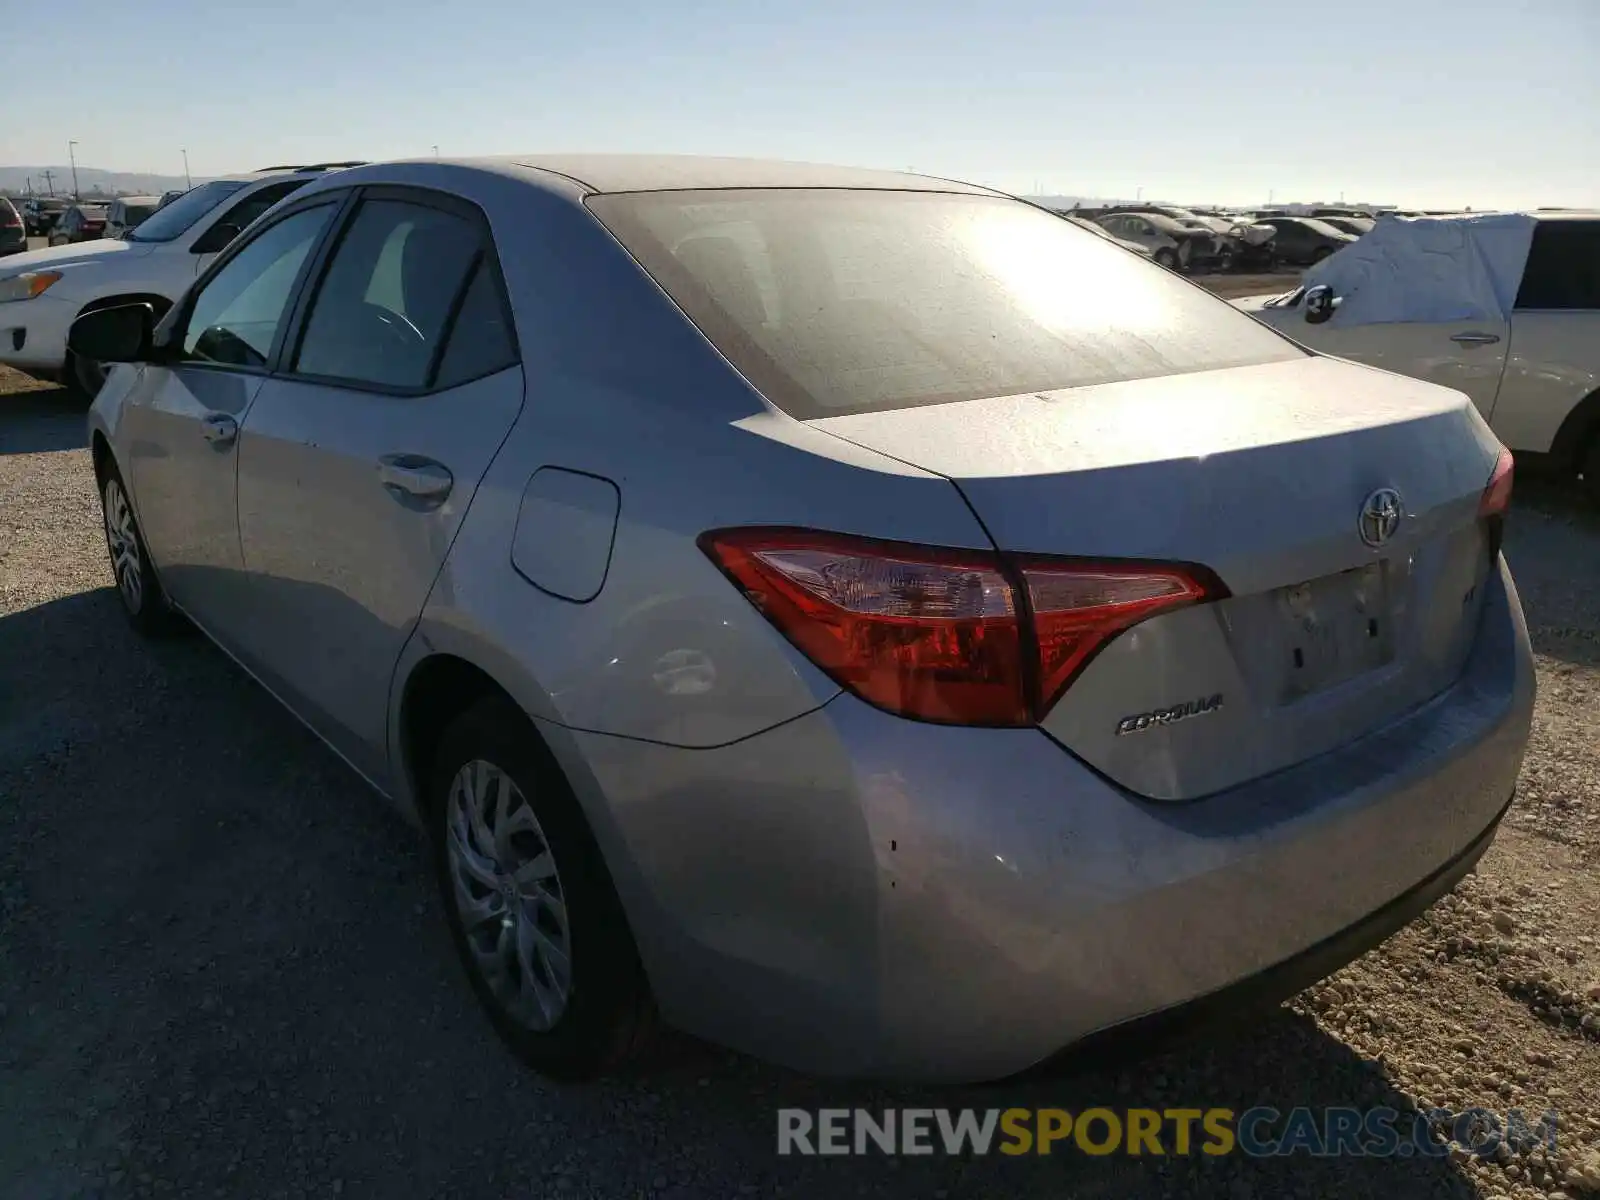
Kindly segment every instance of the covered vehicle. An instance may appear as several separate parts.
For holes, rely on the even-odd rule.
[[[1600,503],[1600,212],[1547,211],[1418,218],[1384,218],[1359,243],[1307,271],[1300,287],[1280,297],[1244,299],[1235,304],[1316,349],[1452,387],[1467,394],[1501,440],[1515,451],[1545,454],[1559,471],[1579,476]]]

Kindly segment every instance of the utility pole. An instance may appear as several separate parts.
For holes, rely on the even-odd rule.
[[[71,168],[73,181],[73,197],[75,201],[80,200],[79,188],[75,157],[75,148],[78,143],[74,140],[69,140],[69,159],[71,164]]]
[[[54,172],[47,168],[40,173],[45,182],[48,191],[48,195],[53,198],[55,195],[53,185]]]
[[[437,159],[439,158],[439,147],[436,143],[432,147],[434,157]]]
[[[186,187],[192,189],[192,182],[186,148],[180,150],[183,158],[186,183]]]
[[[1136,188],[1136,202],[1142,202],[1142,197],[1143,187],[1141,185]]]

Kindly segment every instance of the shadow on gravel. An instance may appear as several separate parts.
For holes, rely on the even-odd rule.
[[[1247,1031],[1140,1062],[976,1088],[889,1087],[806,1078],[674,1036],[629,1076],[585,1087],[554,1087],[521,1068],[492,1036],[457,971],[416,836],[288,715],[197,636],[154,645],[133,637],[107,587],[0,618],[0,1157],[0,1196],[293,1195],[380,1197],[704,1196],[1079,1197],[1469,1197],[1472,1193],[1447,1161],[1404,1159],[1097,1158],[1063,1146],[1052,1157],[778,1158],[776,1110],[782,1107],[1185,1107],[1404,1106],[1379,1071],[1305,1020],[1278,1009]]]
[[[1593,621],[1594,597],[1600,593],[1600,509],[1582,493],[1577,483],[1534,475],[1517,481],[1517,497],[1507,525],[1506,551],[1526,614],[1531,644],[1536,652],[1578,666],[1600,666],[1600,632]]]
[[[60,387],[50,389],[0,395],[0,456],[80,449],[88,445],[85,417],[89,405],[80,397]]]

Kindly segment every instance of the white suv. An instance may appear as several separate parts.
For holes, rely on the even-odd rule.
[[[122,239],[73,244],[9,256],[0,267],[0,362],[43,378],[55,378],[93,398],[106,374],[102,364],[85,361],[67,352],[67,330],[82,312],[132,302],[152,303],[158,320],[214,258],[241,231],[288,194],[330,170],[362,164],[343,162],[296,166],[277,166],[240,177],[214,180],[195,187],[157,211]]]

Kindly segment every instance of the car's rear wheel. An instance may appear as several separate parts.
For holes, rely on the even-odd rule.
[[[104,472],[101,487],[103,523],[109,557],[123,611],[136,631],[146,636],[161,636],[179,628],[182,622],[172,607],[151,565],[148,553],[122,479],[113,465]]]
[[[618,1066],[643,1046],[653,1025],[653,1012],[643,971],[621,906],[580,806],[524,717],[502,701],[484,701],[457,719],[444,734],[436,754],[427,797],[441,897],[458,954],[473,989],[502,1039],[535,1070],[560,1079],[587,1079]]]

